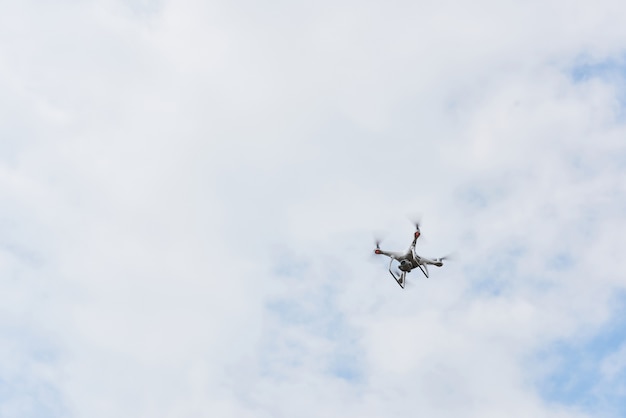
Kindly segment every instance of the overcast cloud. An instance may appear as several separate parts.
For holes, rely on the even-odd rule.
[[[624,2],[373,1],[272,2],[109,0],[46,2],[0,2],[0,417],[504,417],[617,417],[626,415],[626,265],[622,253],[626,219],[626,27]],[[372,259],[373,233],[385,232],[384,248],[405,249],[413,235],[407,217],[422,214],[422,235],[416,251],[424,256],[458,255],[428,279],[413,271],[405,292],[389,277],[384,260]]]

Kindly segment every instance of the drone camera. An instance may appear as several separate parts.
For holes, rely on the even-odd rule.
[[[401,271],[406,272],[410,272],[413,267],[411,262],[410,262],[406,260],[402,260],[400,263],[399,268]]]

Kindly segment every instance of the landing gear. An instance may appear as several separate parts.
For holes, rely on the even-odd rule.
[[[394,260],[392,258],[390,261],[389,267],[389,271],[392,276],[403,290],[405,286],[406,271],[402,271],[399,275],[394,274],[392,270],[392,264]]]
[[[423,273],[426,277],[427,279],[429,276],[428,269],[426,264],[418,264],[418,266]]]

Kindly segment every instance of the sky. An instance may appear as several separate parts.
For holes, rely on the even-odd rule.
[[[277,2],[169,0],[66,0],[0,2],[0,417],[387,417],[391,416],[584,418],[626,416],[626,262],[621,252],[626,223],[626,34],[624,2],[506,1],[359,1]],[[430,270],[429,280],[412,271],[404,291],[389,277],[385,261],[372,256],[375,235],[383,235],[382,248],[401,251],[411,243],[415,216],[422,220],[417,254],[436,257],[452,253],[456,258]]]

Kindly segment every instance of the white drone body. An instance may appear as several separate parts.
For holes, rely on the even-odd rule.
[[[439,267],[443,266],[443,261],[447,257],[435,258],[433,259],[420,256],[415,252],[416,241],[420,236],[419,224],[416,224],[416,230],[414,234],[414,238],[409,248],[404,252],[394,252],[381,250],[377,241],[374,253],[380,255],[384,255],[390,258],[389,271],[392,276],[400,286],[400,287],[404,289],[405,285],[406,274],[415,268],[419,268],[426,277],[429,278],[428,265],[433,265]],[[395,259],[399,264],[397,268],[401,271],[395,273],[392,269],[392,264]]]

